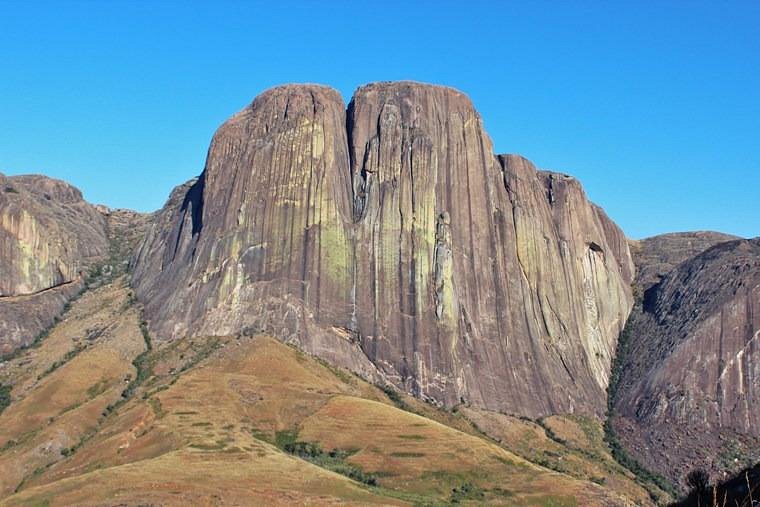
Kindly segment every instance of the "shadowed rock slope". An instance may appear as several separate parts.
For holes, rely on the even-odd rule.
[[[539,171],[521,156],[495,156],[479,116],[466,96],[452,89],[408,82],[372,84],[358,89],[347,109],[337,91],[317,85],[291,85],[270,89],[228,121],[215,133],[202,176],[174,190],[134,259],[134,286],[153,334],[165,340],[195,335],[266,332],[372,379],[383,378],[416,395],[449,406],[464,402],[479,407],[533,416],[570,412],[603,415],[605,394],[617,338],[631,307],[633,266],[624,234],[588,199],[574,177]]]
[[[696,231],[663,234],[641,240],[629,240],[631,252],[636,269],[636,277],[635,284],[637,291],[641,293],[657,283],[673,269],[682,262],[695,256],[715,245],[722,242],[739,239],[738,237],[714,231]]]
[[[679,257],[687,256],[695,239],[694,234],[652,238],[635,257],[644,261],[638,283],[643,299],[633,311],[625,334],[626,352],[621,364],[621,380],[617,390],[615,428],[626,445],[639,460],[676,483],[681,483],[690,469],[703,467],[720,479],[722,473],[756,463],[760,458],[760,330],[760,239],[723,241],[726,236],[698,234],[702,243],[715,243],[709,249],[678,264]],[[651,286],[651,260],[658,266],[668,257],[676,266]]]

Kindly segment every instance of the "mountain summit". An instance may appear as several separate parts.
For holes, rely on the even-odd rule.
[[[539,170],[519,155],[497,155],[470,100],[455,89],[412,82],[382,82],[359,87],[347,107],[337,91],[320,85],[287,85],[269,89],[217,129],[201,176],[174,188],[164,208],[150,215],[90,205],[72,185],[42,176],[0,177],[0,500],[9,505],[379,504],[390,505],[467,504],[592,506],[665,504],[693,487],[682,505],[708,497],[706,485],[748,467],[742,484],[755,488],[759,453],[760,242],[711,232],[675,233],[633,242],[585,194],[573,176]],[[734,498],[750,497],[736,477],[720,487]]]
[[[454,89],[411,82],[383,82],[358,88],[347,109],[337,91],[316,85],[288,85],[267,90],[215,133],[204,172],[196,182],[175,191],[135,259],[135,289],[145,308],[150,330],[163,340],[195,335],[265,332],[368,377],[386,379],[404,390],[449,407],[462,403],[535,417],[566,411],[602,415],[615,342],[630,309],[633,266],[624,235],[599,208],[588,202],[578,181],[562,174],[541,172],[520,156],[497,156],[470,99]]]

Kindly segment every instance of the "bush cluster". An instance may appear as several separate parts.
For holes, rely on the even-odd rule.
[[[0,384],[0,414],[10,405],[11,401],[11,386],[5,385]]]
[[[357,467],[345,461],[350,456],[356,452],[354,451],[334,449],[326,453],[317,443],[299,441],[295,440],[295,432],[279,432],[276,438],[276,442],[285,452],[297,456],[318,466],[340,474],[358,482],[371,486],[377,486],[377,478],[372,474],[366,473]]]

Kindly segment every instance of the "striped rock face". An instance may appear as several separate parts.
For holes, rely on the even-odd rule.
[[[133,281],[153,333],[166,340],[195,335],[267,332],[319,356],[376,380],[385,379],[416,395],[449,406],[465,402],[480,407],[533,416],[561,412],[604,413],[610,366],[618,335],[631,308],[633,266],[625,237],[603,211],[588,201],[579,183],[570,176],[539,171],[521,156],[497,156],[469,99],[455,90],[409,82],[371,84],[357,90],[347,110],[338,92],[318,85],[290,85],[269,90],[223,125],[214,136],[203,175],[175,190],[135,256]]]
[[[0,353],[6,353],[21,345],[28,344],[40,332],[51,324],[66,302],[81,286],[83,273],[94,263],[107,256],[108,248],[106,219],[95,207],[85,202],[80,191],[65,182],[37,175],[6,177],[0,173]]]
[[[33,294],[75,280],[91,261],[105,255],[107,251],[105,219],[94,207],[84,201],[80,191],[64,182],[41,176],[26,176],[6,177],[0,174],[0,262],[0,296],[16,296]]]

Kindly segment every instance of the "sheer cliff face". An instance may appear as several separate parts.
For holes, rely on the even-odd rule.
[[[90,261],[104,255],[107,250],[107,244],[104,219],[94,207],[84,201],[79,190],[61,181],[39,176],[24,176],[6,177],[0,174],[0,297],[32,294],[75,280]]]
[[[92,206],[84,201],[79,190],[64,182],[41,176],[22,176],[6,177],[0,173],[0,353],[9,352],[20,345],[27,344],[40,332],[53,323],[54,316],[59,314],[67,300],[78,291],[81,280],[80,273],[107,254],[106,219]]]
[[[760,239],[724,241],[677,265],[656,284],[645,289],[642,307],[633,312],[629,329],[629,351],[624,359],[616,407],[618,416],[616,424],[624,440],[642,461],[677,482],[682,481],[691,468],[701,467],[718,472],[747,465],[747,460],[760,460],[760,309]],[[648,255],[663,241],[657,238],[644,246],[639,258],[657,261],[663,255]],[[712,235],[712,239],[700,235],[700,240],[716,242],[727,238]],[[674,242],[680,239],[672,234],[667,241]],[[677,243],[694,240],[688,236]]]
[[[625,237],[601,210],[589,203],[576,179],[538,171],[520,156],[495,156],[480,119],[467,98],[456,90],[413,83],[381,83],[359,88],[346,111],[337,92],[318,86],[286,86],[267,91],[220,128],[213,140],[202,177],[176,189],[134,259],[136,293],[145,303],[151,330],[167,340],[188,335],[265,331],[373,378],[384,378],[414,393],[451,406],[464,401],[483,407],[535,416],[556,412],[602,413],[611,358],[618,334],[631,307],[630,285],[633,269]]]

